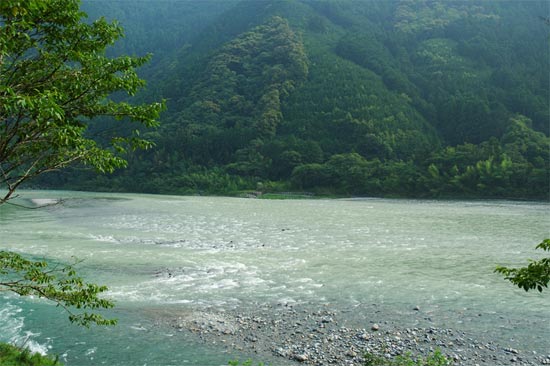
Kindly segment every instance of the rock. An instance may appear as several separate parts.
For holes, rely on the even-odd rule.
[[[413,309],[413,310],[418,311],[420,311],[420,307],[419,306],[415,306]]]
[[[390,359],[409,351],[424,357],[438,347],[443,349],[444,354],[457,365],[519,365],[523,366],[550,365],[550,356],[502,346],[485,338],[475,339],[468,333],[454,329],[448,329],[436,327],[421,327],[401,328],[393,322],[384,321],[380,314],[377,323],[371,323],[371,329],[356,328],[352,323],[346,322],[345,313],[337,313],[326,310],[312,309],[296,305],[292,307],[266,306],[245,314],[231,311],[219,314],[214,312],[188,318],[178,318],[171,324],[176,331],[182,324],[186,329],[199,334],[200,339],[217,344],[222,344],[226,341],[226,347],[236,350],[283,357],[289,361],[306,365],[327,366],[359,366],[362,359],[362,352],[366,351]]]
[[[357,356],[357,353],[355,351],[351,350],[349,350],[346,354],[346,356],[351,357],[353,358]]]

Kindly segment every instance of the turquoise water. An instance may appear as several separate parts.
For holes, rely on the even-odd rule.
[[[244,309],[252,304],[269,303],[331,304],[338,308],[359,310],[349,312],[349,321],[359,324],[370,321],[375,316],[360,310],[374,305],[381,311],[374,320],[391,320],[405,326],[428,325],[457,328],[496,339],[501,344],[541,353],[547,351],[550,326],[550,298],[548,294],[526,293],[513,287],[492,272],[496,264],[523,264],[525,259],[540,256],[534,249],[535,245],[550,234],[550,206],[546,203],[498,201],[437,201],[373,199],[277,201],[210,197],[190,197],[33,191],[21,193],[18,204],[39,205],[63,198],[63,203],[35,210],[22,209],[12,206],[0,205],[0,237],[3,248],[51,260],[69,262],[75,257],[85,261],[77,268],[91,281],[110,285],[109,297],[118,303],[113,313],[119,320],[118,327],[87,330],[68,325],[63,312],[41,301],[4,296],[0,316],[0,341],[22,341],[43,352],[60,355],[67,365],[223,365],[231,358],[251,356],[225,351],[222,345],[205,346],[194,335],[158,324],[182,315],[235,308]],[[419,306],[427,319],[412,317],[414,306]]]

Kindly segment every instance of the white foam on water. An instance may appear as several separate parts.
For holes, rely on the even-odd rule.
[[[98,347],[95,347],[91,348],[87,350],[86,349],[85,356],[89,356],[94,354],[95,352],[96,354],[97,348]]]
[[[3,305],[3,309],[0,310],[0,339],[14,345],[28,349],[32,353],[39,353],[46,356],[49,347],[48,344],[41,344],[34,340],[35,337],[40,336],[40,333],[34,333],[24,329],[24,317],[19,315],[23,310],[19,307],[8,302]]]
[[[293,298],[289,297],[285,297],[277,300],[277,303],[283,305],[292,305],[297,303],[297,301]]]
[[[194,302],[190,300],[176,300],[167,302],[169,304],[191,304]]]
[[[108,296],[118,300],[133,302],[149,302],[171,304],[211,303],[218,300],[221,295],[225,298],[230,297],[234,294],[239,298],[250,293],[262,293],[279,296],[283,292],[288,292],[288,287],[279,285],[256,267],[237,262],[214,261],[207,264],[192,264],[188,266],[173,268],[167,268],[160,271],[154,271],[149,279],[145,279],[140,282],[115,286],[110,286]],[[321,287],[311,279],[302,279],[308,289]],[[294,289],[303,283],[292,284]]]
[[[144,327],[138,324],[139,325],[133,325],[129,327],[132,329],[138,331],[144,331],[148,330]]]
[[[110,235],[94,235],[90,234],[89,237],[91,239],[95,241],[101,242],[118,243],[116,244],[120,243],[120,241],[112,236]]]
[[[292,282],[299,283],[308,283],[313,282],[313,279],[309,278],[300,278],[295,280]]]
[[[168,295],[164,293],[159,289],[143,289],[139,286],[117,286],[115,289],[115,286],[110,287],[110,291],[107,292],[107,296],[116,300],[132,302],[145,302],[160,303],[168,301]]]
[[[240,285],[238,281],[231,279],[223,279],[212,283],[208,283],[197,286],[197,290],[201,292],[209,292],[212,290],[220,290],[231,289],[240,287]]]
[[[23,326],[24,322],[22,317],[16,316],[23,310],[17,306],[7,303],[0,311],[0,324],[3,324],[1,333],[8,341],[15,337],[19,334]]]
[[[37,206],[40,206],[51,205],[59,203],[60,201],[59,199],[45,198],[34,198],[30,200],[30,201]]]

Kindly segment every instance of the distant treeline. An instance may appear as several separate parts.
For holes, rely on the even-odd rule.
[[[52,187],[161,193],[195,193],[228,194],[244,190],[285,191],[303,190],[327,194],[438,197],[493,197],[550,199],[549,86],[549,27],[538,16],[548,12],[547,2],[455,1],[384,1],[314,0],[249,1],[217,2],[114,2],[109,15],[119,18],[128,35],[113,52],[154,53],[153,64],[141,70],[149,88],[138,96],[139,100],[167,99],[168,107],[159,130],[142,132],[157,144],[154,149],[129,155],[129,168],[109,176],[99,176],[77,169],[47,177],[41,184]],[[92,121],[89,132],[100,137],[103,129],[112,127],[113,121]],[[98,2],[84,2],[91,15],[102,13]]]

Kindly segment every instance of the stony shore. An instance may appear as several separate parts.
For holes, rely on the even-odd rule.
[[[392,358],[409,352],[413,356],[424,356],[438,349],[451,360],[453,365],[550,365],[550,353],[543,355],[498,344],[489,340],[477,339],[463,331],[430,327],[401,328],[389,322],[367,324],[365,328],[349,326],[343,313],[321,306],[317,308],[309,306],[264,305],[242,313],[237,310],[214,312],[195,312],[172,319],[170,325],[179,331],[191,331],[200,337],[205,343],[221,345],[229,350],[253,355],[257,361],[276,358],[291,361],[297,364],[357,366],[364,365],[364,356],[365,352],[388,358]]]

